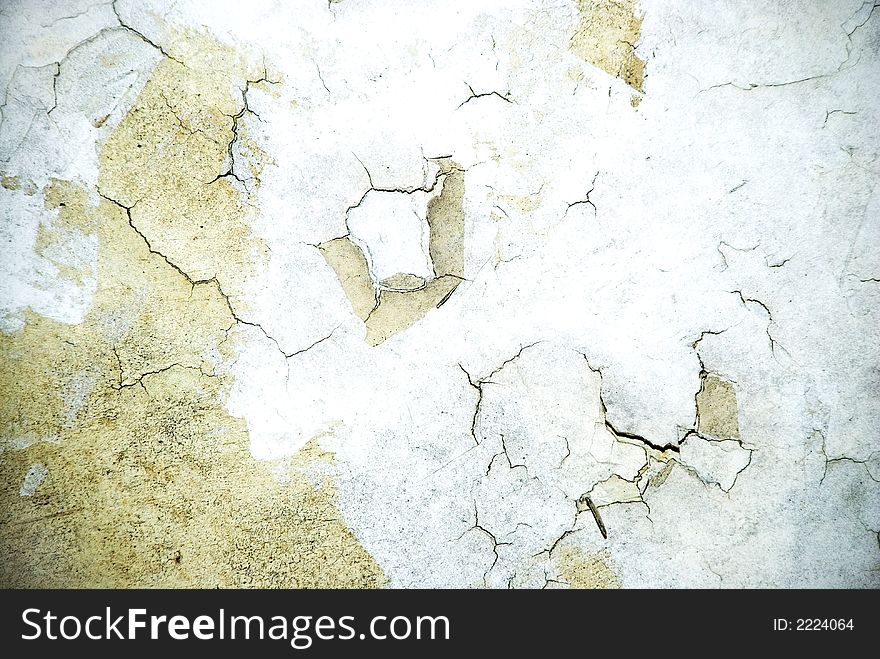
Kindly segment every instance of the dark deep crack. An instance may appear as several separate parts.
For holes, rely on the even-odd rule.
[[[511,470],[517,468],[521,468],[525,469],[528,475],[528,469],[525,464],[513,463],[510,457],[506,444],[504,435],[500,433],[500,439],[502,446],[502,452],[506,459]]]
[[[525,350],[543,342],[539,340],[521,347],[516,354],[502,362],[497,368],[490,372],[486,378],[482,380],[482,383],[491,383],[491,378],[498,373],[508,365],[520,357]]]
[[[469,83],[465,82],[465,84],[468,88],[470,92],[470,96],[466,100],[459,104],[456,109],[460,108],[471,101],[476,99],[494,96],[499,98],[507,103],[514,103],[508,96],[510,95],[504,95],[496,91],[476,93]]]
[[[156,255],[172,268],[189,283],[192,289],[200,285],[214,285],[225,303],[233,322],[226,330],[227,335],[237,325],[244,325],[256,328],[268,339],[274,343],[285,359],[305,350],[288,353],[284,350],[278,340],[274,337],[259,323],[243,319],[236,311],[229,297],[224,291],[220,282],[216,275],[212,277],[203,279],[194,279],[186,272],[161,252],[153,248],[147,236],[134,224],[131,212],[136,203],[129,207],[98,191],[98,195],[125,211],[129,226],[140,236],[150,253]],[[325,341],[329,336],[317,342]],[[306,350],[314,346],[309,346]]]
[[[854,115],[858,113],[855,111],[848,111],[840,109],[835,109],[831,110],[826,110],[824,119],[822,124],[822,128],[826,127],[829,117],[835,114],[850,115]]]
[[[869,478],[876,482],[880,482],[871,472],[868,466],[870,460],[860,460],[845,455],[841,455],[829,458],[826,449],[826,436],[824,431],[814,428],[813,431],[821,436],[821,452],[824,460],[823,473],[819,481],[820,486],[824,481],[828,472],[828,465],[833,464],[847,462],[854,464],[863,466]]]
[[[679,447],[673,444],[659,445],[640,435],[628,432],[617,430],[609,420],[607,414],[607,407],[603,398],[604,378],[601,368],[592,366],[587,356],[581,353],[590,371],[598,375],[600,380],[599,385],[599,401],[604,424],[606,428],[616,439],[621,438],[629,439],[640,443],[650,448],[660,452],[669,451],[679,453]]]
[[[702,371],[705,372],[706,370],[699,352],[699,344],[703,341],[706,336],[716,336],[726,332],[728,328],[718,330],[706,330],[702,331],[697,339],[691,343],[691,347],[697,356]]]
[[[562,458],[556,469],[561,469],[564,463],[571,455],[571,450],[569,441],[566,437],[560,436],[560,438],[564,441],[566,449],[566,454]]]
[[[332,92],[328,87],[324,79],[321,71],[319,66],[317,62],[313,62],[319,79],[328,96],[332,96]]]
[[[725,488],[718,482],[706,482],[697,470],[688,464],[682,463],[682,465],[708,486],[713,484],[718,486],[723,492],[728,493],[732,490],[735,485],[740,474],[750,466],[754,453],[757,449],[746,446],[740,438],[715,438],[703,434],[696,430],[689,430],[680,441],[681,445],[685,444],[688,439],[692,436],[697,437],[705,441],[718,444],[724,442],[733,441],[737,443],[741,449],[748,452],[748,459],[745,465],[736,471],[730,486],[731,487]]]
[[[132,230],[140,236],[150,253],[159,257],[186,279],[193,289],[197,285],[208,284],[217,281],[215,277],[195,280],[165,255],[154,248],[147,237],[134,223],[131,212],[137,202],[131,206],[126,206],[118,201],[107,196],[99,191],[98,195],[125,211],[128,223]]]
[[[289,359],[294,356],[304,353],[325,341],[329,340],[331,338],[338,327],[338,326],[327,335],[322,338],[318,339],[307,347],[293,352],[289,354],[285,353],[285,357]]]
[[[164,56],[184,66],[186,66],[184,62],[169,54],[164,48],[153,41],[140,32],[129,25],[123,20],[116,6],[117,0],[113,0],[110,4],[113,11],[119,23],[120,27],[130,32],[160,52]]]
[[[440,182],[453,171],[464,171],[456,168],[445,171],[440,167],[435,175],[433,180],[429,186],[420,186],[409,188],[388,188],[376,187],[371,174],[368,168],[356,153],[352,152],[352,156],[358,161],[366,174],[369,187],[361,196],[356,203],[346,208],[344,215],[344,222],[346,233],[338,238],[349,238],[351,234],[349,223],[350,212],[361,206],[371,192],[410,194],[414,194],[418,192],[427,193],[432,193]],[[376,291],[376,303],[369,315],[379,307],[379,292]],[[424,158],[426,162],[431,162],[444,159],[442,158]],[[437,306],[442,304],[449,299],[447,295]],[[364,322],[368,321],[370,316],[368,315]]]
[[[497,563],[500,557],[498,550],[498,546],[508,546],[513,543],[507,542],[499,542],[496,535],[480,524],[477,504],[475,499],[473,502],[474,514],[474,524],[463,532],[458,538],[459,540],[470,531],[477,530],[481,532],[491,540],[493,544],[492,550],[494,555],[494,560],[484,573],[483,579],[485,587],[488,582],[488,576]]]
[[[160,374],[168,371],[174,368],[180,368],[199,371],[202,376],[207,377],[217,377],[216,373],[207,372],[200,366],[196,366],[184,364],[177,362],[155,370],[145,371],[129,382],[124,381],[122,377],[122,363],[115,345],[113,351],[119,363],[120,373],[118,384],[111,384],[110,387],[118,391],[139,385],[145,388],[143,381],[147,377]]]
[[[661,452],[669,451],[677,453],[680,451],[679,447],[673,444],[660,445],[653,442],[640,435],[617,430],[606,417],[604,423],[609,432],[617,438],[624,438],[636,441],[654,450]],[[603,414],[608,414],[604,402],[600,400],[603,410]]]
[[[772,262],[768,259],[765,259],[765,263],[768,268],[780,268],[786,265],[790,261],[791,261],[793,257],[788,257],[776,262]]]
[[[588,205],[592,207],[594,214],[598,211],[594,203],[590,198],[591,193],[595,190],[595,185],[599,174],[598,170],[592,180],[590,189],[587,191],[584,199],[575,201],[568,204],[565,213],[563,217],[567,215],[569,210],[573,207],[580,205]]]
[[[570,535],[577,532],[576,528],[580,512],[575,505],[574,519],[571,526],[558,537],[554,541],[549,548],[543,550],[533,555],[532,558],[536,558],[544,554],[547,554],[548,559],[552,560],[553,553],[560,542]]]
[[[176,109],[172,104],[163,91],[159,92],[169,111],[174,117],[181,129],[191,135],[199,134],[212,142],[219,145],[216,139],[202,129],[194,128],[179,115]]]
[[[57,81],[60,74],[61,70],[60,62],[54,62],[55,70],[53,74],[52,83],[53,103],[52,107],[47,110],[47,116],[51,115],[52,112],[56,109],[58,105],[57,86]]]
[[[541,340],[521,347],[517,353],[510,358],[504,361],[485,378],[475,380],[467,370],[459,362],[458,366],[466,376],[470,386],[477,391],[477,400],[471,426],[471,435],[476,445],[481,443],[477,437],[476,430],[477,423],[481,408],[483,397],[483,386],[487,384],[496,384],[491,381],[491,377],[499,372],[506,366],[516,359],[527,349],[541,342]]]
[[[476,445],[481,444],[476,434],[476,427],[477,423],[483,396],[483,382],[479,380],[474,381],[469,372],[460,364],[457,365],[466,376],[470,386],[477,391],[477,400],[471,424],[471,435]]]
[[[280,84],[280,81],[276,81],[269,78],[265,63],[261,77],[253,80],[246,78],[244,87],[239,90],[242,96],[241,108],[235,115],[224,115],[231,119],[231,126],[232,136],[226,147],[228,165],[226,171],[219,174],[205,184],[209,185],[222,178],[233,178],[239,182],[246,191],[250,192],[248,182],[253,180],[253,176],[243,180],[236,171],[235,148],[240,142],[241,138],[239,122],[248,114],[253,115],[259,121],[265,123],[263,119],[249,105],[248,96],[251,86],[262,83],[275,84]]]
[[[776,358],[776,350],[777,346],[791,359],[790,353],[772,336],[771,328],[774,324],[774,319],[770,308],[762,301],[756,298],[747,297],[739,290],[734,290],[729,293],[738,295],[743,305],[747,307],[750,304],[754,304],[760,307],[766,314],[768,318],[768,323],[765,331],[769,340],[770,346],[774,359]]]

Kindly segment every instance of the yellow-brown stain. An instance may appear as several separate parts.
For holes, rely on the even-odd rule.
[[[642,17],[637,13],[636,0],[577,0],[579,23],[570,41],[570,49],[578,56],[609,74],[621,79],[637,91],[642,91],[645,75],[645,62],[635,55],[635,46],[641,34]],[[633,108],[637,105],[638,101],[633,100]]]
[[[341,237],[322,243],[319,248],[328,264],[333,268],[346,296],[351,303],[354,313],[363,320],[367,319],[377,303],[377,297],[370,277],[367,260],[361,249],[347,237]]]
[[[260,75],[240,69],[235,54],[195,38],[186,47],[186,65],[163,59],[130,111],[100,149],[99,203],[93,206],[85,189],[64,181],[54,181],[43,190],[47,207],[58,213],[54,224],[41,228],[37,249],[47,249],[65,233],[79,232],[97,237],[96,292],[84,322],[70,326],[29,312],[23,330],[0,336],[0,548],[0,585],[7,587],[236,587],[378,587],[386,582],[381,570],[346,527],[337,510],[332,479],[324,476],[315,484],[304,475],[304,468],[319,462],[332,470],[333,457],[311,440],[294,459],[276,465],[251,458],[246,425],[226,412],[223,404],[231,383],[222,366],[235,357],[234,317],[224,293],[260,264],[266,250],[250,232],[248,196],[222,176],[233,125],[243,99],[234,90]],[[49,473],[30,497],[18,494],[25,475],[33,463],[44,463]],[[59,275],[77,280],[93,273],[74,269]],[[250,168],[258,184],[259,161]]]
[[[0,179],[0,186],[8,190],[18,190],[21,186],[21,182],[19,176],[2,176]]]
[[[448,275],[460,278],[464,276],[464,258],[465,248],[464,243],[465,219],[463,206],[465,189],[464,172],[458,164],[448,159],[439,159],[438,162],[444,175],[441,194],[431,199],[428,204],[427,221],[430,229],[429,252],[436,276],[441,277]]]
[[[571,588],[584,589],[601,589],[620,588],[620,581],[610,566],[610,554],[605,550],[590,553],[586,553],[576,546],[572,545],[560,546],[553,559],[561,581],[569,584]]]

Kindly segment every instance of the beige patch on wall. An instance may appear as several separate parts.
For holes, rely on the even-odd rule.
[[[241,85],[260,76],[242,68],[233,53],[193,38],[186,67],[168,59],[161,62],[134,105],[100,150],[99,205],[90,205],[86,189],[58,180],[44,190],[46,207],[58,213],[51,226],[41,227],[40,244],[51,245],[56,232],[78,231],[98,237],[97,287],[92,306],[81,325],[67,325],[30,313],[21,332],[0,335],[0,468],[0,585],[7,587],[250,587],[379,587],[386,581],[380,569],[343,523],[335,505],[331,456],[310,442],[295,459],[277,465],[252,459],[245,423],[226,414],[224,402],[230,383],[219,367],[234,356],[233,314],[227,293],[265,257],[261,241],[250,233],[247,195],[222,174],[229,165],[229,147],[242,114]],[[323,465],[318,480],[305,474],[315,464]],[[260,163],[248,163],[257,184]],[[60,275],[75,279],[89,273],[72,271]],[[41,479],[32,478],[33,465],[41,465]]]
[[[637,91],[642,92],[645,75],[645,62],[635,54],[635,45],[640,37],[642,17],[637,11],[635,0],[577,0],[579,23],[570,41],[570,49],[578,56],[609,74],[621,79]],[[633,107],[637,106],[640,101],[633,99]]]
[[[739,437],[738,422],[738,413],[736,393],[733,384],[712,373],[708,373],[703,375],[701,388],[696,397],[697,413],[697,431],[702,434],[727,439],[735,439]]]
[[[326,261],[333,267],[345,294],[352,306],[354,313],[363,320],[367,319],[378,304],[378,298],[370,277],[367,260],[361,249],[347,237],[340,237],[321,244],[319,248]]]
[[[116,127],[100,150],[99,193],[129,209],[132,227],[149,238],[150,248],[160,253],[194,281],[215,280],[227,295],[236,300],[236,312],[249,313],[245,292],[249,278],[268,261],[268,248],[250,229],[257,211],[244,189],[255,190],[267,156],[247,135],[247,121],[253,119],[246,107],[245,91],[258,86],[272,88],[265,70],[247,66],[241,55],[196,33],[181,35],[188,58],[185,65],[168,58],[161,60],[130,111]]]
[[[18,190],[21,186],[21,182],[19,176],[8,176],[4,175],[0,177],[0,186],[8,190]]]
[[[560,546],[558,551],[554,553],[554,565],[559,574],[560,580],[568,584],[571,588],[586,589],[620,588],[620,582],[610,566],[610,555],[606,550],[590,553],[585,553],[577,547],[572,545]]]
[[[27,196],[33,196],[36,192],[36,187],[33,182],[27,181],[22,181],[21,177],[17,176],[0,173],[0,187],[10,191],[23,190]]]

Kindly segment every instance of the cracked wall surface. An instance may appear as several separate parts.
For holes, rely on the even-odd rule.
[[[9,586],[626,588],[631,587],[879,587],[880,578],[880,349],[878,345],[880,181],[880,12],[871,0],[702,4],[677,0],[573,0],[552,6],[532,0],[402,3],[379,0],[222,3],[59,0],[45,3],[7,2],[0,9],[0,237],[6,247],[0,265],[0,585]]]

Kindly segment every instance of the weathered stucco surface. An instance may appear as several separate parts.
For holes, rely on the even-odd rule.
[[[216,3],[65,0],[51,3],[6,2],[0,10],[0,238],[6,246],[0,267],[0,586],[159,586],[608,588],[647,587],[880,586],[880,287],[880,163],[880,13],[871,1],[696,4],[679,0],[574,0],[552,6],[533,0],[401,3],[378,1]]]

